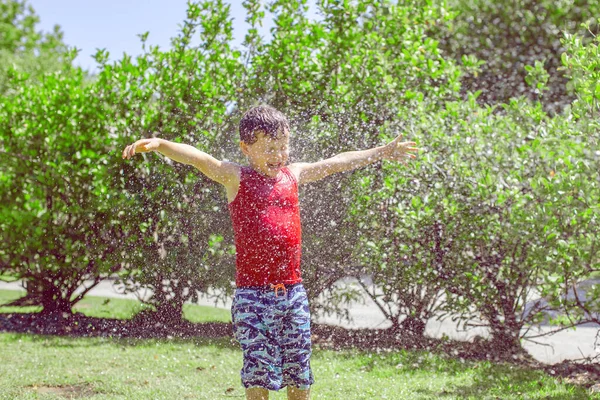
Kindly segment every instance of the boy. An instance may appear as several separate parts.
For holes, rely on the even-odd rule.
[[[239,123],[240,147],[250,166],[245,167],[234,163],[221,161],[191,146],[155,138],[139,140],[124,149],[123,158],[130,158],[136,153],[156,151],[176,161],[194,166],[209,178],[224,185],[234,230],[236,251],[236,290],[232,306],[232,316],[235,337],[241,344],[244,360],[241,374],[247,400],[268,399],[269,391],[287,387],[288,400],[308,399],[313,378],[310,366],[311,345],[310,330],[310,318],[306,293],[303,287],[300,269],[301,239],[300,217],[298,203],[298,186],[324,178],[329,175],[362,167],[383,159],[403,162],[415,156],[414,142],[400,142],[401,135],[387,145],[367,150],[348,152],[314,163],[296,163],[288,165],[290,128],[286,116],[272,107],[260,106],[248,110]]]

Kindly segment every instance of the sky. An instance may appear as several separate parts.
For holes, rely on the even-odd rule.
[[[96,49],[105,48],[110,52],[110,61],[119,60],[124,53],[134,56],[142,52],[139,34],[149,31],[147,45],[158,45],[166,50],[170,45],[170,38],[176,35],[186,15],[187,0],[28,0],[41,20],[37,30],[52,31],[54,25],[59,25],[64,34],[64,42],[81,50],[75,62],[85,69],[95,70],[96,61],[90,56],[96,53]],[[231,15],[234,20],[234,44],[240,46],[248,26],[245,22],[245,10],[242,5],[242,0],[225,0],[231,7]],[[261,33],[268,37],[271,22],[267,19]]]

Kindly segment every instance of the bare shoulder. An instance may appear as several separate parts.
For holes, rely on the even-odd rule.
[[[231,183],[237,186],[241,178],[241,170],[242,166],[236,163],[227,161],[222,161],[221,165],[221,169],[223,178],[222,183],[226,186]]]
[[[287,167],[289,171],[293,174],[295,178],[299,185],[301,182],[302,172],[304,168],[309,163],[301,162],[297,163],[289,164]]]
[[[241,165],[234,162],[226,161],[222,161],[222,166],[225,172],[226,170],[228,174],[234,175],[238,177],[240,176],[242,167]]]
[[[239,164],[227,161],[223,161],[222,164],[223,169],[225,178],[221,183],[225,187],[227,196],[228,203],[232,202],[236,197],[238,192],[241,179],[241,168],[242,168]]]

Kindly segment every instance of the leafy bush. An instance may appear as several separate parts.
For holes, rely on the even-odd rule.
[[[110,65],[104,50],[95,55],[102,69],[93,81],[85,82],[82,71],[66,67],[59,73],[46,75],[40,87],[25,83],[24,75],[12,74],[9,88],[19,95],[0,99],[0,147],[4,159],[0,179],[0,227],[9,234],[0,247],[1,271],[26,279],[42,292],[46,311],[66,311],[80,298],[72,294],[86,280],[96,282],[106,274],[118,271],[128,290],[151,289],[153,295],[148,301],[166,323],[180,321],[183,303],[215,288],[228,295],[233,287],[232,235],[224,197],[217,186],[191,168],[151,155],[130,163],[119,159],[124,146],[141,137],[157,136],[194,145],[221,159],[240,160],[235,133],[240,116],[250,106],[267,101],[292,119],[294,158],[312,161],[343,151],[375,146],[402,132],[427,150],[408,169],[389,162],[327,179],[302,189],[304,243],[303,272],[314,312],[343,312],[343,303],[356,295],[334,284],[346,276],[369,277],[375,285],[362,285],[397,330],[421,336],[428,319],[453,314],[465,324],[481,321],[507,351],[518,350],[525,328],[542,320],[547,310],[563,313],[555,322],[562,326],[597,320],[599,288],[590,286],[584,300],[576,289],[598,270],[598,213],[599,183],[597,42],[566,35],[562,60],[575,101],[560,114],[549,113],[539,100],[517,97],[496,105],[480,106],[479,92],[460,94],[462,68],[446,58],[432,34],[445,28],[452,15],[438,3],[361,0],[341,6],[334,2],[319,3],[320,20],[310,20],[303,1],[279,0],[264,8],[258,0],[244,1],[250,26],[242,50],[231,48],[232,28],[228,7],[220,0],[190,3],[186,20],[170,49],[147,48],[142,34],[143,54],[134,59],[128,56]],[[539,93],[558,84],[540,61],[519,71]],[[256,30],[268,11],[274,16],[273,40],[267,43]],[[467,71],[481,67],[475,58],[464,57]]]
[[[129,235],[119,250],[126,267],[120,275],[128,290],[150,289],[153,294],[146,301],[155,307],[157,316],[168,321],[181,321],[183,303],[198,298],[198,291],[207,292],[209,288],[217,286],[230,293],[233,275],[232,240],[223,241],[224,236],[231,237],[226,205],[220,188],[193,168],[177,164],[155,155],[130,162],[120,160],[120,151],[128,144],[142,137],[154,136],[194,145],[220,158],[226,158],[233,141],[234,125],[227,109],[235,98],[242,67],[239,52],[231,48],[232,25],[227,6],[221,1],[206,1],[199,4],[190,4],[186,19],[178,36],[173,39],[171,49],[162,51],[156,47],[144,48],[145,52],[134,60],[127,57],[111,65],[105,62],[107,54],[101,52],[96,55],[102,66],[97,82],[99,94],[110,105],[115,135],[110,185],[112,191],[123,194],[125,201],[119,205],[122,216],[121,225]],[[199,44],[192,44],[195,34],[200,36]]]
[[[541,92],[536,88],[528,86],[525,81],[526,73],[525,66],[541,62],[549,73],[547,90],[543,97],[545,109],[551,112],[558,112],[573,101],[573,93],[567,89],[568,77],[560,70],[561,64],[560,55],[565,49],[561,41],[563,33],[577,34],[584,40],[589,40],[592,36],[585,30],[579,24],[592,21],[600,12],[600,4],[593,0],[556,1],[550,0],[451,0],[444,2],[455,17],[451,26],[432,27],[433,36],[439,39],[444,50],[458,61],[464,61],[472,65],[472,58],[480,60],[482,64],[462,81],[465,92],[481,91],[480,102],[491,105],[508,101],[513,97],[525,96],[532,100],[539,100]],[[592,32],[598,30],[597,25],[592,27]]]
[[[6,261],[2,271],[27,280],[32,295],[37,293],[45,312],[70,312],[71,306],[82,298],[85,293],[99,282],[101,274],[118,269],[119,263],[113,256],[123,235],[113,204],[117,199],[116,194],[108,191],[109,165],[113,162],[110,150],[113,145],[107,104],[96,94],[94,86],[85,86],[82,70],[66,67],[61,71],[46,75],[40,84],[23,84],[24,79],[16,74],[11,83],[16,96],[0,97],[0,145],[2,157],[0,225],[4,237],[0,245],[0,253]],[[83,292],[77,296],[73,293],[86,282]]]

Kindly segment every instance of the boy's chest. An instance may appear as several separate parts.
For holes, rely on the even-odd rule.
[[[248,185],[247,190],[247,199],[250,204],[259,209],[264,209],[272,207],[279,208],[292,208],[298,206],[298,196],[297,189],[293,182],[283,180],[276,182],[261,182],[257,184]]]

